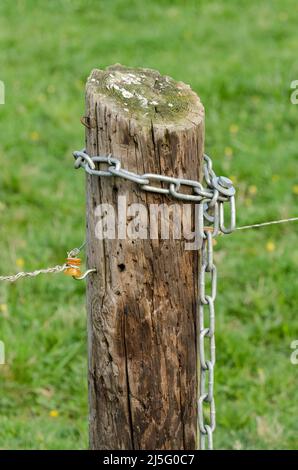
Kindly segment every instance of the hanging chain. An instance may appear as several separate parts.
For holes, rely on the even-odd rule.
[[[213,261],[213,243],[212,232],[205,231],[206,238],[203,241],[201,252],[201,261],[199,271],[199,294],[197,324],[197,343],[199,346],[197,353],[197,370],[201,372],[198,375],[198,430],[197,435],[200,440],[197,447],[203,450],[206,448],[206,438],[208,442],[208,449],[213,449],[213,435],[216,425],[216,417],[214,396],[213,392],[214,384],[215,348],[215,311],[214,304],[216,296],[217,273],[215,265]],[[205,295],[205,282],[207,273],[210,273],[211,281],[211,295]],[[209,421],[205,423],[204,412],[205,407],[209,407]],[[209,353],[207,359],[205,352],[207,342],[208,344]],[[205,325],[205,316],[208,316],[208,326]]]
[[[217,272],[213,256],[213,238],[220,233],[230,233],[235,229],[236,221],[235,198],[235,190],[230,180],[223,177],[217,178],[212,168],[212,160],[205,155],[204,174],[206,183],[214,192],[214,198],[208,203],[204,203],[204,210],[200,212],[199,226],[203,226],[203,241],[200,256],[200,261],[198,279],[198,289],[199,293],[197,323],[196,329],[197,333],[197,359],[198,381],[197,387],[198,393],[198,413],[197,436],[198,442],[196,448],[213,450],[213,435],[216,425],[216,415],[214,395],[214,370],[216,358],[215,351],[215,303],[217,292]],[[228,198],[230,210],[230,223],[228,229],[224,223],[224,208],[223,203],[217,196],[217,191],[222,191]],[[206,294],[206,285],[209,278],[210,290]]]
[[[235,189],[231,180],[222,176],[217,177],[212,168],[212,160],[204,154],[204,172],[205,188],[199,181],[149,173],[140,175],[121,168],[121,162],[111,155],[90,157],[85,150],[74,152],[75,168],[83,167],[88,174],[98,176],[116,176],[136,183],[145,191],[168,195],[180,200],[198,203],[199,207],[199,217],[197,229],[202,240],[202,244],[198,277],[198,289],[199,293],[196,331],[197,331],[197,374],[198,378],[197,389],[197,407],[198,413],[197,436],[198,441],[197,448],[205,449],[207,439],[207,449],[213,449],[213,435],[216,425],[215,405],[213,392],[214,386],[215,344],[215,310],[214,306],[217,290],[217,272],[213,257],[213,238],[220,233],[231,233],[236,227]],[[229,221],[226,227],[224,205],[229,205]],[[210,293],[206,294],[206,277],[210,277],[211,288]],[[204,410],[208,406],[209,410],[209,417],[206,422]],[[105,168],[96,169],[96,164],[105,165]],[[207,341],[209,352],[206,356]],[[204,317],[208,317],[208,324]],[[188,194],[184,193],[188,188]]]

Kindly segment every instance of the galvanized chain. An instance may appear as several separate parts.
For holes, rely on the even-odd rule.
[[[201,261],[199,271],[199,287],[198,316],[197,327],[198,361],[198,371],[200,371],[198,379],[198,436],[200,436],[200,448],[205,450],[206,444],[206,437],[208,442],[208,449],[213,449],[213,434],[216,424],[215,406],[213,390],[214,384],[215,348],[215,310],[214,305],[217,292],[217,271],[213,259],[213,242],[212,231],[205,231],[205,237],[203,241],[201,252]],[[211,291],[209,295],[206,294],[206,276],[209,275],[211,280]],[[205,423],[204,410],[204,406],[209,409],[209,419]],[[206,356],[207,342],[208,344],[208,358]]]
[[[217,177],[212,167],[212,160],[204,154],[204,179],[206,183],[206,188],[199,181],[149,173],[140,175],[121,168],[121,162],[111,155],[90,157],[85,150],[74,152],[75,162],[75,168],[83,167],[88,174],[98,176],[116,176],[136,183],[145,191],[168,195],[180,200],[199,203],[198,231],[202,240],[202,244],[198,277],[198,289],[199,293],[197,319],[197,368],[198,374],[197,395],[198,424],[197,422],[198,449],[206,449],[206,442],[208,450],[213,448],[213,435],[216,425],[216,419],[214,395],[215,335],[215,302],[217,291],[217,271],[213,257],[213,238],[220,233],[231,233],[236,227],[235,189],[231,180],[222,176]],[[229,206],[229,221],[226,227],[224,204]],[[210,292],[206,293],[207,276],[210,277]],[[106,169],[96,169],[96,164],[105,164]],[[205,410],[208,406],[208,416],[205,420]],[[191,190],[191,194],[183,192],[187,189]],[[208,341],[208,355],[206,350]]]
[[[213,238],[220,233],[230,233],[235,229],[236,221],[235,198],[235,190],[230,180],[226,178],[222,177],[217,178],[212,168],[212,162],[210,158],[205,156],[204,174],[206,183],[214,192],[214,198],[208,203],[204,202],[204,211],[200,211],[200,218],[199,225],[203,227],[203,241],[201,251],[201,256],[198,279],[199,281],[198,289],[199,293],[197,322],[197,343],[199,346],[197,360],[197,368],[200,372],[197,385],[198,391],[198,448],[204,450],[207,446],[208,450],[213,449],[213,435],[216,425],[216,415],[214,395],[214,370],[216,358],[215,349],[215,303],[217,292],[217,271],[213,255]],[[217,196],[217,192],[222,192],[228,199],[230,210],[230,222],[228,227],[225,226],[224,219],[224,203]],[[209,276],[210,291],[206,294],[208,280]]]
[[[121,169],[121,161],[111,155],[90,157],[85,150],[73,152],[75,160],[75,169],[83,167],[88,174],[96,176],[114,176],[137,183],[141,188],[145,191],[169,195],[179,200],[197,203],[203,202],[207,203],[211,202],[212,208],[218,200],[219,204],[219,218],[216,220],[220,222],[220,228],[223,233],[230,233],[235,227],[235,203],[234,196],[235,192],[232,182],[226,178],[222,177],[217,177],[212,169],[212,163],[210,158],[206,155],[204,156],[205,164],[205,177],[207,184],[207,189],[199,182],[195,180],[173,177],[158,174],[148,173],[140,175],[122,168]],[[228,229],[224,225],[224,217],[223,202],[230,202],[231,208],[231,220]],[[105,165],[106,169],[96,169],[96,164]],[[186,194],[182,189],[191,191],[191,194]]]

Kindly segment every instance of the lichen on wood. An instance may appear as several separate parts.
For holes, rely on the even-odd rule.
[[[93,88],[94,92],[101,94],[113,101],[120,111],[132,116],[138,120],[152,120],[163,123],[183,120],[194,106],[195,102],[198,98],[187,84],[175,81],[172,77],[161,75],[157,70],[124,67],[119,65],[109,67],[103,71],[97,69],[93,70],[88,80],[88,86]]]

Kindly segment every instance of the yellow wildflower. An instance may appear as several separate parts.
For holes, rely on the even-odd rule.
[[[23,258],[18,258],[17,257],[16,262],[17,267],[22,268],[24,267],[25,263]]]
[[[224,152],[226,157],[232,157],[233,155],[233,149],[230,147],[225,147],[225,148]]]
[[[275,243],[271,241],[268,241],[266,245],[266,250],[271,253],[272,252],[274,252],[276,248]]]
[[[237,134],[239,130],[239,126],[236,124],[231,124],[229,129],[231,134]]]
[[[254,185],[252,185],[248,187],[248,191],[250,195],[254,195],[256,194],[258,190],[256,186]]]
[[[238,179],[237,176],[233,175],[231,175],[230,177],[229,175],[229,179],[233,182],[234,185],[237,184]]]
[[[38,132],[36,131],[32,131],[30,134],[30,139],[35,142],[39,140],[40,138],[40,136]]]
[[[57,418],[59,415],[59,414],[58,410],[54,410],[56,409],[52,410],[51,410],[49,414],[49,416],[53,418]]]
[[[3,314],[7,313],[8,309],[7,304],[2,303],[1,305],[0,303],[0,312],[5,313]]]

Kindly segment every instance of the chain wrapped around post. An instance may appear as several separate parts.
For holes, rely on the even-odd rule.
[[[206,186],[197,181],[151,173],[140,175],[121,168],[121,162],[111,155],[90,157],[85,150],[73,152],[75,160],[75,169],[83,167],[88,174],[98,176],[115,176],[131,181],[137,184],[145,191],[168,195],[179,200],[193,202],[199,205],[198,230],[202,243],[198,279],[198,286],[199,296],[197,304],[196,330],[197,334],[197,369],[198,373],[197,390],[197,408],[198,412],[197,435],[197,449],[213,449],[213,435],[216,425],[216,419],[214,395],[215,337],[215,302],[217,291],[217,271],[213,257],[213,240],[219,233],[228,234],[236,229],[235,189],[231,180],[222,176],[217,177],[212,167],[212,160],[204,154],[204,178]],[[229,206],[229,223],[225,222],[225,213],[224,208],[225,204]],[[210,292],[206,293],[206,277],[209,276],[211,285]],[[209,410],[209,417],[206,422],[204,410],[208,406]],[[183,187],[191,190],[191,194],[180,191]],[[105,165],[105,169],[97,169],[96,165]],[[207,342],[209,351],[207,356],[205,347]]]

